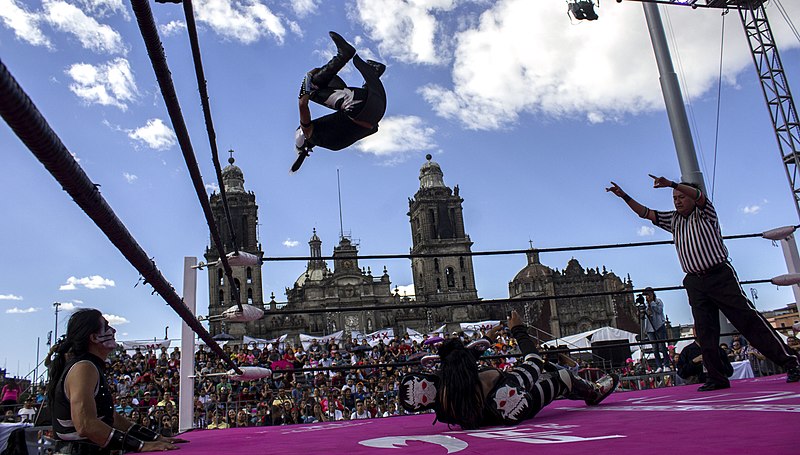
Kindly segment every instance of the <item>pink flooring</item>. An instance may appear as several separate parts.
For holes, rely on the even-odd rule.
[[[445,424],[432,425],[433,415],[406,416],[382,419],[303,425],[189,432],[182,436],[192,442],[181,445],[181,455],[330,454],[379,454],[396,455],[419,454],[434,455],[456,453],[460,455],[485,454],[657,454],[662,453],[689,454],[693,453],[714,454],[800,454],[800,383],[788,384],[782,375],[732,382],[732,389],[702,393],[696,391],[696,386],[681,386],[663,389],[614,393],[601,406],[588,408],[581,402],[562,400],[554,402],[533,419],[514,427],[495,427],[472,431],[450,431]]]

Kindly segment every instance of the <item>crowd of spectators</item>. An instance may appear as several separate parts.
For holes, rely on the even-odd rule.
[[[287,342],[265,345],[226,344],[222,349],[238,366],[264,366],[275,371],[271,378],[246,382],[230,381],[223,373],[229,369],[224,361],[203,346],[195,352],[194,427],[208,429],[323,422],[386,417],[405,414],[398,401],[399,379],[413,369],[411,365],[401,365],[378,368],[370,365],[401,363],[416,359],[434,351],[433,343],[413,341],[407,336],[380,341],[376,346],[354,343],[347,339],[322,343],[313,340],[307,348]],[[118,350],[111,355],[107,376],[115,396],[116,410],[135,422],[168,436],[178,433],[178,407],[180,350],[165,348],[157,349]],[[42,387],[25,393],[16,381],[10,380],[3,387],[4,422],[32,421],[44,398]],[[624,377],[637,379],[622,382],[621,388],[638,389],[676,385],[681,379],[671,374],[653,374],[652,365],[641,361],[631,361],[614,371]],[[735,336],[730,346],[720,345],[731,361],[750,360],[757,375],[775,373],[763,365],[763,357],[742,338]],[[513,339],[503,333],[485,355],[501,357],[482,360],[485,365],[501,369],[513,367],[515,348]],[[587,361],[544,351],[548,360],[573,370],[594,381],[604,372]],[[797,337],[790,337],[789,346],[796,350],[800,347]],[[677,366],[678,356],[671,345],[672,368]]]
[[[418,358],[434,351],[432,343],[413,341],[408,336],[391,338],[372,346],[364,342],[357,344],[347,340],[324,343],[312,341],[307,349],[292,343],[276,343],[265,346],[232,344],[223,345],[223,352],[239,366],[257,366],[269,368],[275,371],[271,378],[246,382],[230,381],[223,373],[230,369],[224,361],[204,347],[195,352],[195,366],[197,373],[194,395],[194,426],[200,428],[224,428],[290,424],[387,417],[403,414],[398,398],[400,376],[412,370],[408,365],[373,368],[369,365],[400,363]],[[108,376],[112,390],[116,393],[117,410],[136,422],[168,436],[178,431],[177,400],[180,385],[179,370],[181,355],[179,348],[151,350],[118,351],[112,355]],[[508,355],[513,353],[513,340],[502,334],[497,343],[487,351],[486,355]],[[510,356],[482,361],[498,368],[509,368],[514,359]],[[312,370],[317,367],[333,367],[325,370]]]

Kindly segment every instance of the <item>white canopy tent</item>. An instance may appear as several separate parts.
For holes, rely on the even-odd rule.
[[[581,333],[555,339],[544,343],[544,346],[552,348],[559,346],[565,346],[569,348],[591,348],[593,343],[604,341],[624,340],[631,343],[637,342],[637,335],[631,332],[611,327],[603,327]]]

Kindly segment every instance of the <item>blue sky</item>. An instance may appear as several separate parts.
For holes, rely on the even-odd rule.
[[[460,185],[467,229],[476,251],[526,248],[530,238],[538,248],[669,239],[667,234],[640,220],[603,189],[612,179],[650,208],[671,208],[670,192],[653,190],[648,173],[679,179],[679,171],[640,3],[603,2],[596,23],[571,23],[562,1],[350,0],[344,2],[245,0],[199,0],[194,2],[219,149],[231,148],[260,207],[260,239],[267,256],[305,255],[313,227],[323,240],[323,254],[330,254],[339,234],[335,170],[341,170],[344,228],[360,241],[362,254],[405,253],[411,245],[407,199],[418,190],[418,173],[427,152],[441,165],[448,186]],[[121,0],[0,0],[0,56],[133,234],[180,293],[183,256],[202,256],[209,236],[129,4]],[[147,287],[135,286],[139,276],[3,123],[0,132],[4,158],[1,236],[6,255],[0,266],[0,361],[14,374],[34,366],[36,338],[53,329],[52,301],[97,308],[111,316],[121,339],[156,337],[178,337],[179,318]],[[723,80],[714,198],[725,235],[752,233],[798,222],[770,123],[738,16],[731,13],[725,20]],[[342,152],[315,151],[298,174],[289,175],[297,117],[297,87],[305,71],[324,62],[334,52],[326,31],[336,30],[355,44],[361,54],[387,63],[388,112],[377,134]],[[676,66],[691,110],[700,162],[709,188],[712,184],[721,26],[719,11],[661,8]],[[181,5],[152,4],[201,170],[210,189],[215,185]],[[544,264],[562,269],[573,256],[585,267],[605,267],[622,276],[630,274],[636,287],[679,285],[682,275],[672,246],[541,255]],[[780,249],[763,239],[728,241],[731,258],[742,280],[764,279],[787,272]],[[507,283],[526,262],[522,255],[475,258],[477,287],[482,298],[507,298]],[[768,11],[791,86],[800,91],[800,45],[772,1]],[[265,301],[273,290],[279,300],[305,268],[304,263],[268,263],[263,266]],[[793,299],[790,290],[760,284],[756,305],[761,309],[782,307]],[[408,260],[364,261],[375,271],[387,265],[394,287],[412,284]],[[684,292],[662,293],[668,315],[675,324],[692,321]],[[200,274],[199,308],[207,307],[206,277]],[[800,18],[800,3],[783,1],[788,17]],[[352,84],[361,84],[351,66],[341,76]],[[61,314],[59,332],[64,331],[67,312]],[[326,113],[316,105],[314,115]]]

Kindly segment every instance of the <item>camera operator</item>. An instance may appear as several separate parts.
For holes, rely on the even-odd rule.
[[[663,302],[655,296],[655,293],[650,286],[644,289],[644,310],[645,314],[644,321],[645,331],[649,340],[652,341],[666,340],[667,336],[664,312],[663,307]],[[670,357],[664,342],[658,342],[653,344],[653,350],[657,368],[656,374],[670,369]]]

